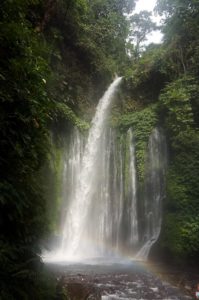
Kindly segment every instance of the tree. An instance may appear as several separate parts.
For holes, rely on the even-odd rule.
[[[159,0],[156,9],[159,14],[163,15],[164,19],[163,34],[164,32],[165,47],[168,47],[169,54],[178,71],[178,75],[180,73],[192,72],[199,68],[198,67],[199,48],[198,44],[199,24],[198,20],[199,6],[198,1],[192,0],[185,0],[181,1],[177,0],[173,1],[169,0],[163,1],[164,0]]]
[[[30,9],[37,9],[39,2],[35,1],[30,7],[29,1],[2,1],[0,16],[0,41],[1,45],[0,72],[0,82],[1,86],[0,99],[0,167],[1,171],[0,178],[0,260],[1,267],[0,274],[0,299],[46,299],[44,284],[41,283],[41,270],[39,241],[47,234],[49,227],[45,212],[46,203],[40,178],[40,170],[47,157],[48,147],[48,131],[47,126],[53,104],[47,93],[47,84],[50,74],[50,69],[48,64],[49,50],[44,41],[35,31],[29,19],[30,15]]]
[[[138,14],[135,14],[130,17],[130,23],[131,25],[129,37],[129,42],[134,45],[133,53],[130,54],[136,59],[138,59],[143,49],[143,42],[147,40],[147,35],[152,31],[156,29],[156,25],[155,24],[151,19],[151,13],[147,11],[142,11]]]

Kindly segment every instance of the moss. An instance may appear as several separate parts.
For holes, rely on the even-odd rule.
[[[140,111],[135,112],[122,115],[118,120],[117,126],[121,132],[126,132],[131,126],[133,129],[133,133],[135,138],[136,144],[136,161],[138,173],[138,177],[141,182],[142,182],[144,178],[145,168],[145,162],[147,145],[149,137],[150,134],[153,128],[157,125],[158,119],[156,108],[156,105],[152,105]]]
[[[72,109],[67,106],[66,104],[62,103],[56,103],[56,112],[59,117],[61,116],[61,117],[65,118],[70,121],[73,125],[78,127],[81,131],[87,131],[90,127],[89,123],[81,119],[74,113]]]
[[[63,160],[63,148],[52,141],[51,144],[51,150],[48,156],[48,161],[45,167],[42,171],[43,175],[43,180],[46,187],[45,191],[45,195],[47,200],[47,214],[50,226],[50,230],[55,233],[57,231],[57,227],[59,214],[59,210],[61,206],[62,197],[61,193],[62,189],[62,183],[63,165],[64,167]]]

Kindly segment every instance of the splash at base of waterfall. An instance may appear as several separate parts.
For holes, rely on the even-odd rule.
[[[42,258],[43,262],[48,263],[66,265],[76,264],[89,265],[94,265],[98,264],[102,265],[123,264],[128,264],[134,261],[141,261],[141,259],[138,259],[132,256],[124,256],[117,254],[112,255],[114,256],[93,257],[87,256],[89,257],[83,256],[79,256],[81,257],[74,256],[70,257],[66,255],[63,255],[63,253],[53,252],[55,253],[51,252],[47,253],[47,252],[43,254]]]

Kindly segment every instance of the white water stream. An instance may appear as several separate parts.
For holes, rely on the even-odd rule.
[[[162,203],[165,196],[165,183],[167,163],[167,151],[166,140],[164,136],[161,131],[156,127],[152,132],[149,138],[148,151],[146,164],[145,168],[146,168],[145,180],[144,189],[144,207],[143,214],[145,222],[144,226],[144,230],[142,234],[144,243],[143,245],[137,254],[136,257],[140,259],[147,259],[150,250],[152,246],[157,240],[160,234],[162,221]]]
[[[129,173],[128,177],[130,182],[129,181],[128,187],[129,191],[128,192],[130,195],[130,203],[129,207],[130,221],[130,244],[132,247],[137,245],[137,244],[139,240],[138,233],[138,228],[137,207],[137,184],[136,171],[135,150],[135,145],[132,128],[130,128],[127,133],[127,136],[129,139],[128,143],[129,147],[129,163],[130,161],[129,168]]]
[[[116,79],[115,79],[99,102],[96,113],[93,119],[87,142],[85,148],[80,169],[75,184],[74,196],[69,206],[63,231],[62,243],[60,251],[60,255],[68,259],[80,258],[83,253],[85,257],[85,251],[89,250],[89,239],[88,241],[89,236],[86,225],[92,198],[95,192],[95,188],[97,183],[96,180],[98,170],[96,166],[98,163],[98,156],[102,140],[102,134],[105,129],[106,119],[112,99],[118,86],[121,81],[121,77]],[[86,255],[91,255],[90,251]],[[106,199],[106,192],[104,196]],[[95,225],[91,223],[90,226]]]

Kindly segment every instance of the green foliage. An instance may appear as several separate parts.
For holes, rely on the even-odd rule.
[[[199,11],[198,1],[192,0],[183,0],[181,1],[177,0],[173,1],[169,0],[159,0],[157,6],[158,12],[162,14],[165,18],[165,24],[163,28],[165,43],[165,47],[168,50],[173,66],[175,66],[174,70],[178,73],[195,72],[198,68],[198,61],[199,49],[198,44],[199,24],[197,16]]]
[[[164,245],[169,248],[173,255],[185,258],[189,258],[198,254],[199,245],[198,236],[199,225],[198,220],[199,207],[198,202],[199,189],[198,186],[197,179],[199,175],[199,156],[198,152],[199,146],[199,133],[192,129],[181,133],[176,137],[172,136],[173,142],[173,156],[172,163],[169,169],[167,184],[167,192],[166,215],[163,234]]]
[[[125,183],[124,188],[124,192],[126,200],[128,199],[128,196],[130,185],[131,184],[129,179],[130,161],[130,155],[129,146],[132,141],[130,140],[130,136],[127,131],[122,137],[121,139],[122,141],[124,157],[124,181]]]
[[[199,157],[198,153],[199,145],[198,118],[198,107],[197,103],[198,93],[198,82],[195,76],[191,75],[184,75],[168,84],[162,92],[160,96],[160,108],[164,114],[164,126],[166,127],[170,142],[171,162],[168,174],[167,183],[167,192],[166,213],[161,241],[164,246],[170,251],[174,258],[178,257],[179,261],[183,259],[190,259],[198,256],[199,248],[198,232],[199,228],[198,218],[199,206],[198,202],[199,192],[197,180],[199,173]]]
[[[47,272],[43,267],[40,261],[40,258],[35,256],[35,250],[33,246],[31,253],[29,247],[25,245],[9,245],[9,243],[0,243],[1,248],[0,255],[1,264],[0,279],[1,277],[0,286],[0,296],[2,300],[13,299],[13,300],[18,299],[35,299],[35,297],[40,300],[53,299],[53,295],[55,294],[55,281]]]
[[[52,66],[55,71],[55,76],[49,89],[55,101],[64,102],[75,112],[80,112],[82,116],[87,113],[87,108],[92,106],[92,103],[97,101],[101,95],[101,91],[104,90],[115,72],[120,72],[124,67],[127,56],[125,48],[125,43],[128,33],[128,23],[122,12],[127,11],[134,5],[134,1],[124,0],[96,0],[91,2],[83,1],[59,1],[55,3],[54,13],[50,15],[49,21],[45,23],[45,34],[50,43],[53,42]]]
[[[134,51],[130,51],[130,53],[132,57],[132,59],[136,59],[135,60],[139,58],[143,49],[143,42],[147,40],[147,35],[151,32],[156,29],[156,25],[155,24],[151,19],[151,13],[147,11],[142,11],[138,14],[133,14],[130,18],[131,29],[129,35],[129,39],[130,45],[134,44],[134,47],[129,47]]]
[[[171,65],[168,60],[166,56],[166,51],[162,45],[149,45],[138,61],[132,65],[131,64],[127,67],[125,71],[126,87],[127,91],[135,98],[144,105],[157,101],[161,90],[165,85],[165,81],[170,80],[171,72]]]
[[[127,128],[132,127],[136,143],[136,160],[138,172],[138,176],[141,181],[144,179],[145,167],[146,150],[149,136],[153,128],[157,125],[158,119],[157,113],[156,110],[156,106],[152,105],[140,111],[123,115],[122,116],[119,121],[118,125],[121,131],[127,130]]]
[[[60,126],[64,125],[67,130],[64,134],[68,134],[72,126],[76,126],[81,130],[88,130],[88,125],[83,119],[89,119],[91,112],[87,112],[88,107],[92,111],[102,91],[110,81],[115,71],[121,71],[126,60],[125,42],[128,32],[128,23],[124,16],[124,12],[129,12],[135,2],[128,0],[97,0],[90,2],[85,0],[69,1],[13,0],[7,1],[2,0],[0,6],[0,86],[0,167],[1,171],[0,178],[0,282],[1,299],[51,299],[52,290],[44,285],[40,257],[42,241],[49,235],[50,230],[55,230],[57,207],[59,201],[61,149],[52,149],[49,136],[49,128],[53,128],[54,132],[58,133]],[[56,187],[46,187],[46,178],[56,181]],[[55,162],[53,166],[48,161],[51,152]],[[52,201],[51,211],[46,207]],[[49,172],[45,177],[43,169]]]
[[[46,84],[50,73],[48,63],[48,48],[45,43],[36,33],[27,18],[29,6],[35,7],[39,1],[2,1],[1,6],[0,41],[1,45],[0,72],[0,82],[1,86],[0,97],[0,146],[1,150],[0,159],[0,240],[1,288],[1,299],[47,299],[51,298],[42,282],[39,242],[41,238],[47,234],[49,226],[45,214],[45,201],[39,172],[49,150],[48,133],[47,126],[52,105],[47,93]]]
[[[165,108],[167,109],[167,117],[166,121],[168,129],[170,130],[172,135],[177,136],[183,131],[189,130],[193,127],[194,123],[194,119],[192,105],[192,100],[198,88],[192,77],[184,77],[179,79],[173,82],[167,86],[160,96],[160,100]]]
[[[165,234],[164,241],[164,245],[171,253],[175,259],[179,264],[182,260],[186,261],[195,255],[198,251],[199,244],[198,240],[199,226],[198,227],[199,221],[198,216],[194,215],[187,216],[187,214],[181,215],[174,213],[167,213],[165,220],[165,225],[166,223],[165,229],[164,236]]]
[[[56,226],[56,218],[60,197],[62,153],[60,147],[53,147],[49,141],[49,126],[58,134],[63,123],[68,135],[72,126],[76,126],[83,131],[89,128],[84,119],[90,120],[96,103],[115,72],[124,73],[126,78],[123,90],[125,100],[121,105],[114,108],[113,122],[123,135],[121,142],[126,145],[125,133],[132,126],[136,143],[136,156],[139,180],[144,178],[145,155],[149,134],[159,121],[167,131],[170,154],[170,164],[167,185],[167,200],[165,204],[165,216],[161,243],[176,257],[187,258],[199,255],[199,206],[198,202],[199,192],[197,179],[199,175],[199,96],[199,43],[198,0],[159,0],[157,8],[164,17],[164,45],[149,45],[144,53],[140,54],[140,46],[146,37],[146,33],[154,27],[149,15],[145,13],[133,16],[129,23],[123,13],[129,13],[136,1],[124,0],[79,0],[75,1],[3,0],[0,5],[0,135],[0,266],[0,299],[50,299],[54,291],[53,284],[44,276],[40,259],[40,243]],[[130,22],[135,45],[126,45]],[[48,179],[57,183],[49,188],[44,181]],[[129,152],[123,145],[127,163]],[[47,208],[51,200],[53,202],[51,209]],[[120,118],[120,107],[124,113]],[[48,172],[46,178],[42,170]],[[126,55],[131,52],[131,57]]]
[[[199,202],[198,204],[199,193],[197,179],[199,175],[199,150],[199,130],[199,103],[198,99],[199,91],[199,75],[198,70],[199,46],[199,23],[198,14],[199,10],[198,1],[192,0],[159,0],[156,9],[163,16],[164,22],[162,26],[162,30],[164,34],[164,41],[162,45],[149,45],[136,63],[131,62],[125,73],[126,82],[125,82],[129,97],[141,102],[142,107],[155,102],[156,108],[157,118],[166,131],[170,156],[170,164],[168,172],[167,185],[167,197],[164,208],[164,215],[163,226],[160,245],[162,245],[164,250],[172,254],[174,259],[179,261],[188,260],[199,257],[198,218]],[[130,117],[125,117],[124,122],[127,126],[131,124]],[[144,157],[144,153],[139,152],[138,157]],[[140,132],[147,130],[142,126]],[[143,123],[142,119],[138,119],[138,123]]]
[[[66,104],[62,103],[56,103],[55,110],[55,112],[53,113],[57,114],[57,116],[56,118],[61,118],[61,117],[65,118],[70,121],[71,121],[72,124],[81,130],[88,130],[90,126],[86,121],[82,120],[75,115],[75,114]],[[55,115],[54,114],[54,118],[55,120]]]
[[[60,144],[55,142],[52,135],[50,151],[47,162],[46,163],[42,170],[43,184],[45,188],[45,196],[47,200],[46,211],[47,211],[48,221],[50,226],[50,230],[52,234],[56,234],[57,232],[59,221],[58,218],[60,216],[60,212],[62,199],[62,177],[64,164],[63,161],[63,150]]]

